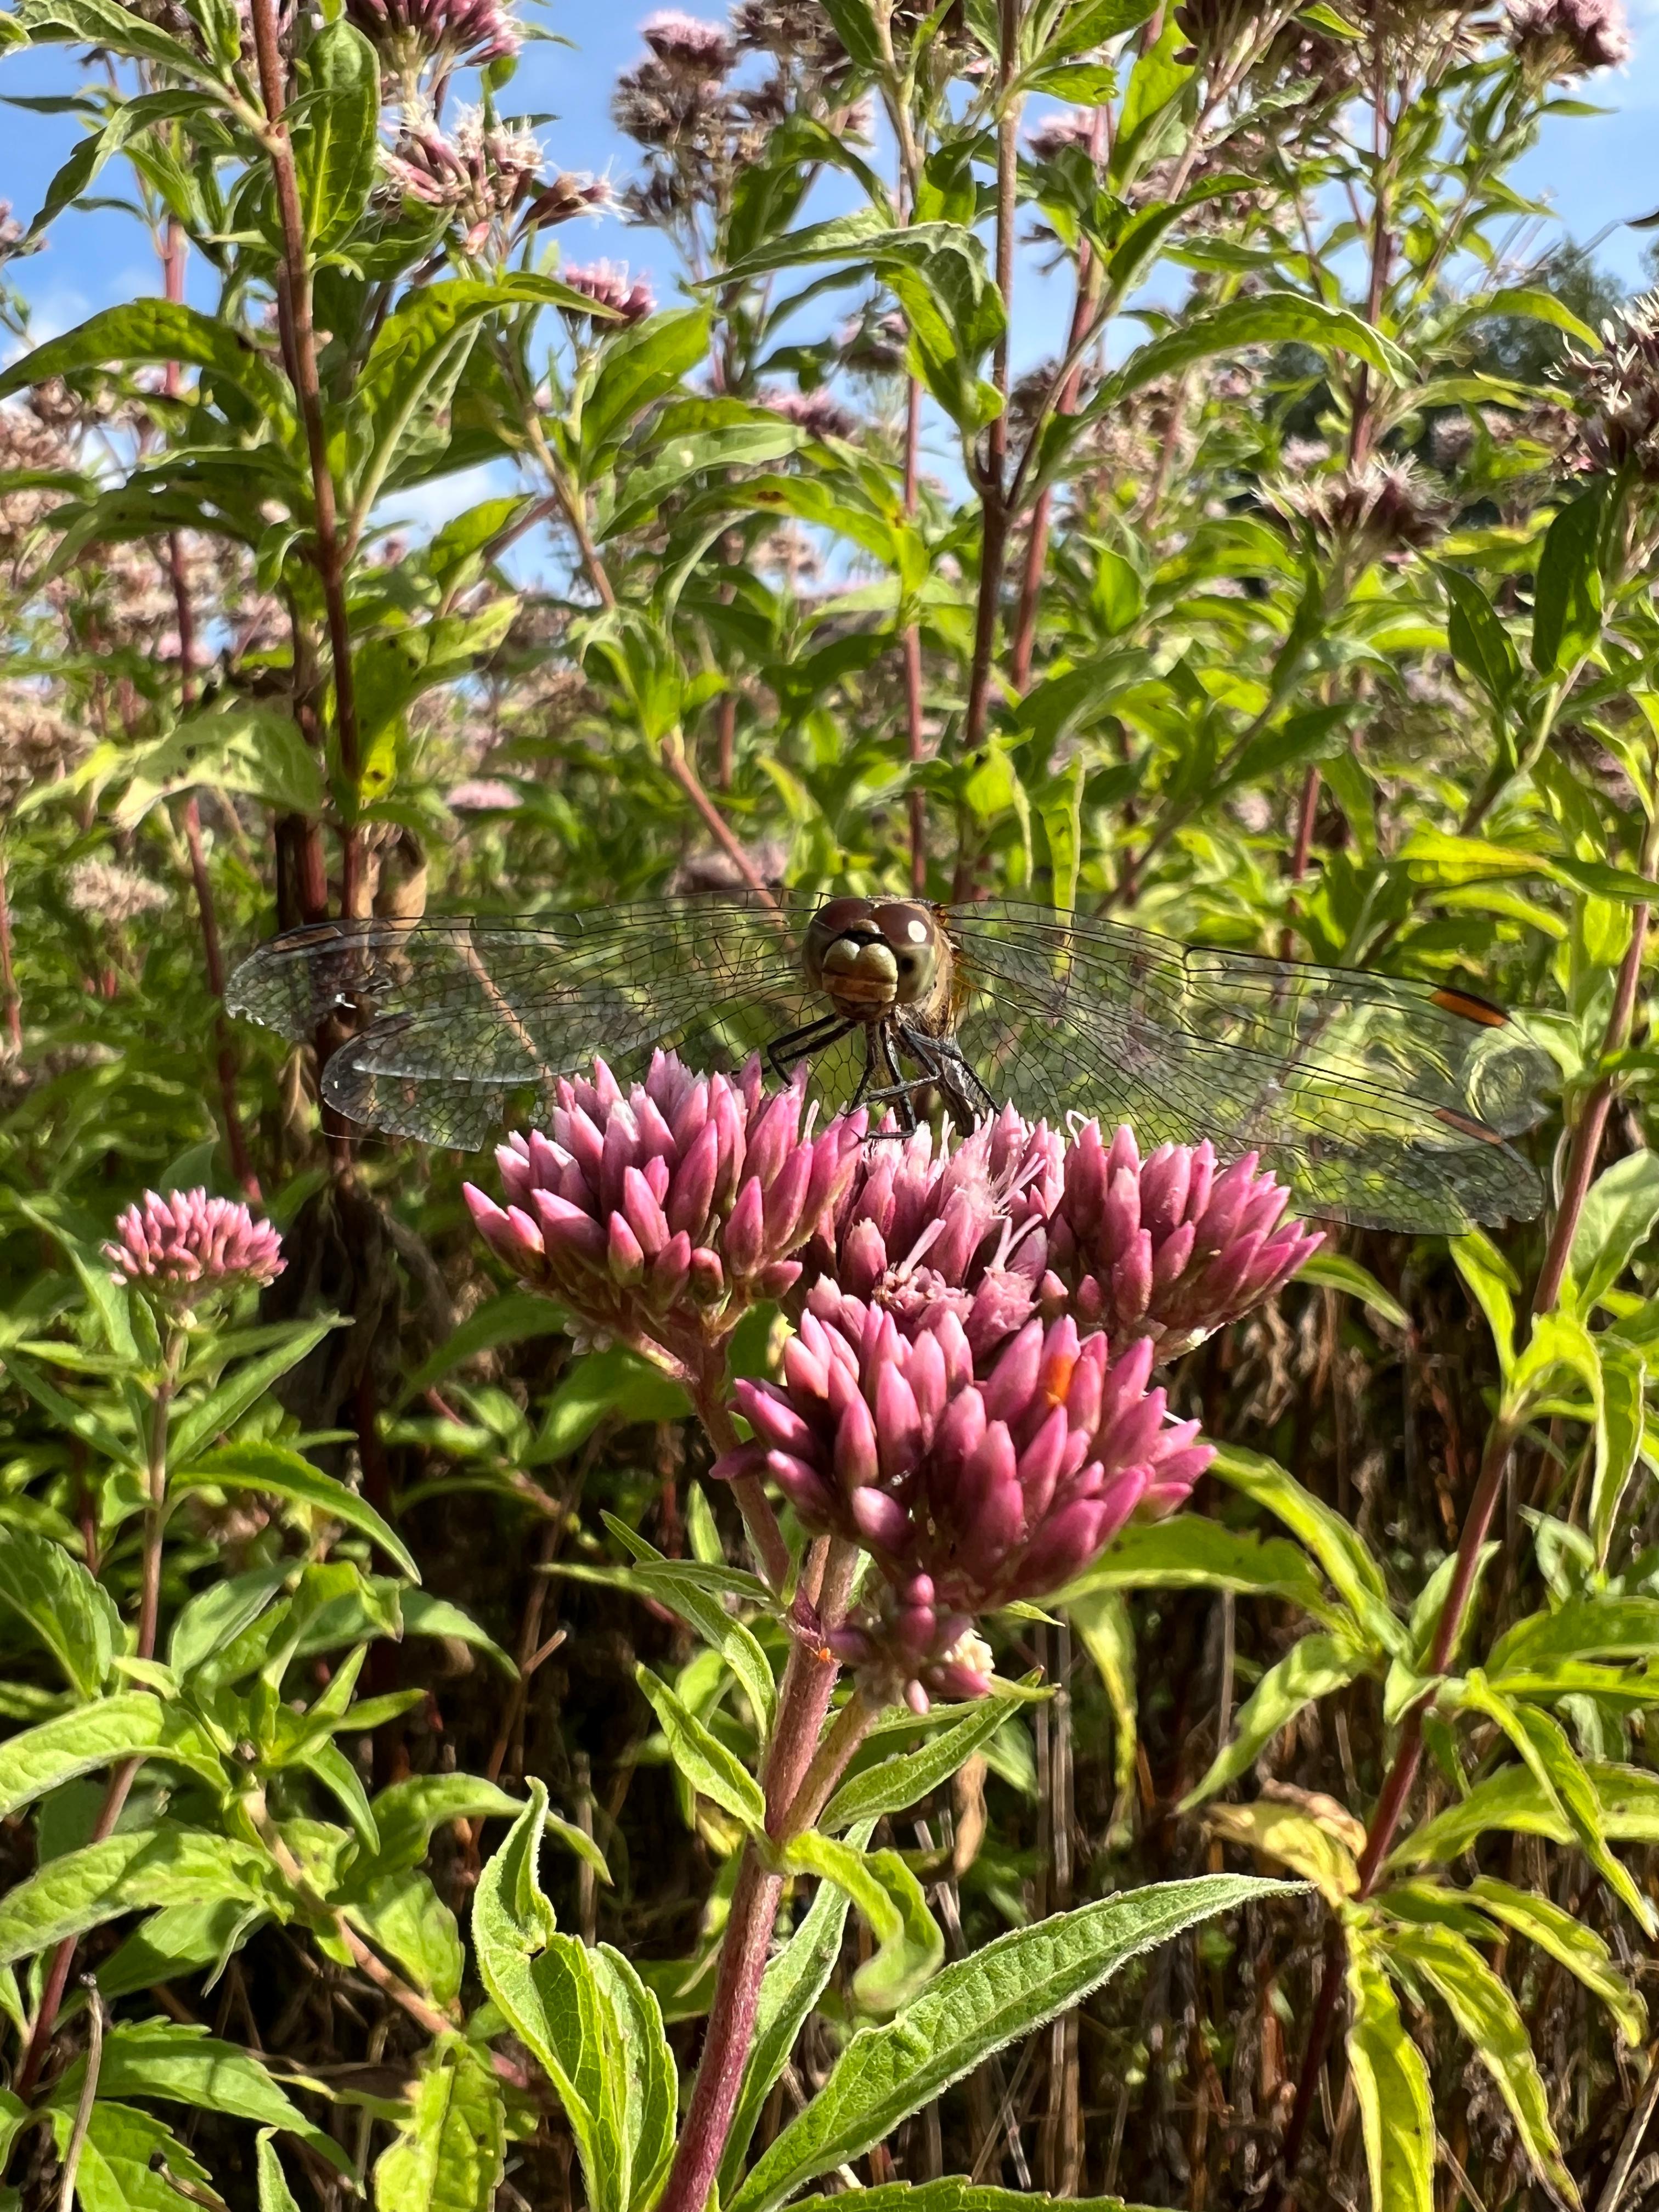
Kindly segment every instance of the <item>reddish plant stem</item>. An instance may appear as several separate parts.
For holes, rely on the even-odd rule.
[[[1033,507],[1011,654],[1011,678],[1014,691],[1023,696],[1030,687],[1039,600],[1047,558],[1052,499],[1052,489],[1045,485]],[[1097,264],[1087,239],[1080,242],[1078,253],[1076,295],[1067,343],[1067,355],[1074,357],[1054,399],[1055,412],[1068,416],[1075,412],[1081,388],[1084,345],[1094,323],[1097,293]],[[1091,122],[1090,144],[1091,157],[1097,168],[1104,153],[1107,108],[1097,107]]]
[[[914,770],[925,758],[925,736],[923,719],[923,672],[920,628],[915,622],[907,626],[902,636],[906,695],[908,757]],[[906,516],[915,518],[918,505],[921,395],[921,381],[913,376],[908,381],[906,418],[903,455],[903,499]],[[917,894],[925,890],[927,878],[927,813],[925,793],[914,780],[908,795],[908,818],[911,887]]]
[[[1454,1575],[1442,1612],[1427,1669],[1431,1677],[1444,1674],[1459,1644],[1480,1556],[1502,1492],[1516,1432],[1500,1415],[1489,1432],[1479,1477],[1460,1537]],[[1539,1316],[1553,1310],[1559,1295],[1573,1240],[1590,1185],[1613,1095],[1613,1079],[1604,1074],[1586,1094],[1572,1128],[1562,1194],[1534,1291],[1531,1310]],[[1279,2212],[1292,2212],[1296,2203],[1296,2171],[1332,2036],[1341,1981],[1344,1944],[1340,1923],[1334,1918],[1327,1929],[1322,1980],[1293,2109],[1280,2154],[1285,2179]],[[1358,1863],[1358,1903],[1376,1893],[1421,1764],[1426,1698],[1407,1714]],[[1621,962],[1603,1045],[1603,1058],[1610,1057],[1627,1044],[1634,1018],[1649,924],[1649,908],[1634,908],[1631,939]],[[1641,872],[1650,876],[1659,855],[1659,823],[1650,823],[1639,858]]]
[[[751,858],[712,801],[687,757],[683,738],[676,734],[664,744],[662,758],[668,773],[681,787],[710,832],[746,884],[764,903],[776,911],[776,903],[767,884]]]
[[[1300,884],[1306,875],[1310,864],[1322,779],[1318,764],[1313,763],[1306,770],[1300,802],[1297,831],[1289,872],[1291,884]],[[1279,955],[1282,959],[1290,960],[1293,947],[1293,932],[1288,921],[1281,932]]]
[[[1006,476],[1009,333],[1015,251],[1018,105],[1012,93],[1018,53],[1020,0],[999,0],[998,149],[996,199],[996,279],[1005,311],[1005,325],[994,355],[993,381],[1004,405],[988,428],[981,480],[982,532],[975,639],[963,733],[963,750],[971,754],[982,741],[986,725],[997,617],[1010,522]]]
[[[781,1594],[788,1583],[792,1564],[787,1547],[759,1476],[750,1474],[734,1478],[730,1484],[752,1546],[771,1589]],[[687,1369],[685,1382],[701,1423],[718,1453],[724,1455],[738,1449],[740,1439],[721,1394],[720,1374]],[[715,1352],[715,1362],[724,1361],[723,1349]]]
[[[331,655],[341,775],[355,806],[360,785],[359,746],[350,633],[345,599],[345,559],[339,528],[336,489],[329,462],[313,318],[312,279],[291,143],[284,121],[285,70],[278,40],[275,0],[249,0],[261,94],[269,125],[267,139],[284,250],[276,278],[277,305],[283,348],[305,428],[312,477],[318,566],[325,601]],[[342,823],[342,911],[349,917],[357,914],[361,877],[360,842],[355,823]]]
[[[782,1882],[751,1842],[746,1845],[732,1900],[704,2045],[672,2168],[657,2212],[703,2212],[720,2163],[738,2101]],[[779,1701],[778,1717],[764,1775],[768,1837],[776,1844],[805,1825],[797,1809],[830,1788],[839,1770],[826,1775],[814,1761],[839,1665],[821,1643],[798,1639],[792,1647]],[[838,1625],[849,1600],[858,1562],[857,1547],[837,1540],[830,1549],[820,1597],[820,1617],[825,1628]]]
[[[21,1056],[23,1047],[21,994],[16,982],[10,915],[3,853],[0,851],[0,998],[3,999],[5,1025],[9,1048],[12,1054]]]
[[[249,1198],[258,1202],[262,1193],[249,1156],[240,1111],[234,1049],[223,1009],[225,972],[210,879],[205,857],[198,801],[192,792],[185,801],[182,817],[201,925],[209,988],[215,1000],[214,1024],[216,1073],[228,1148],[236,1180]],[[179,641],[179,688],[181,704],[187,709],[195,701],[194,673],[195,623],[180,532],[173,530],[167,536],[167,566],[173,592]],[[165,295],[170,303],[183,303],[186,239],[177,217],[167,218],[162,258]],[[165,390],[175,396],[180,385],[179,363],[170,361],[164,370]]]

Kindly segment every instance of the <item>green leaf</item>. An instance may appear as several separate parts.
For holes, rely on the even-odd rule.
[[[1352,313],[1297,294],[1271,291],[1242,297],[1181,324],[1134,351],[1121,367],[1106,377],[1087,408],[1075,418],[1079,424],[1104,414],[1128,396],[1203,359],[1260,345],[1304,344],[1322,352],[1340,352],[1367,363],[1390,383],[1411,382],[1415,372],[1407,356],[1374,327]]]
[[[1109,169],[1112,184],[1120,191],[1131,183],[1164,149],[1164,141],[1178,119],[1194,73],[1190,63],[1176,58],[1188,49],[1187,34],[1171,13],[1156,40],[1138,55],[1129,76],[1118,114]]]
[[[1598,352],[1601,343],[1594,330],[1575,313],[1562,298],[1541,286],[1506,287],[1470,303],[1464,313],[1470,320],[1501,317],[1523,318],[1551,325]]]
[[[1608,1947],[1592,1929],[1541,1894],[1519,1889],[1494,1877],[1480,1875],[1462,1890],[1432,1893],[1458,1904],[1471,1903],[1555,1959],[1608,2007],[1626,2042],[1635,2049],[1646,2035],[1646,2007],[1628,1980],[1613,1966]],[[1389,1892],[1380,1900],[1386,1907],[1398,1893]],[[1413,1891],[1426,1891],[1428,1885],[1409,1885]]]
[[[292,132],[293,155],[307,243],[314,252],[325,252],[343,241],[356,228],[366,208],[377,169],[380,67],[375,51],[364,35],[342,16],[325,24],[304,49],[301,76],[305,94],[303,111]]]
[[[160,802],[176,793],[210,784],[246,793],[283,811],[313,817],[324,809],[325,793],[320,766],[290,713],[267,701],[230,696],[183,719],[169,733],[149,744],[126,749],[119,767],[127,780],[121,799],[110,811],[110,819],[124,830],[136,828]]]
[[[1615,1287],[1638,1251],[1648,1243],[1659,1219],[1659,1154],[1644,1149],[1625,1156],[1598,1177],[1587,1195],[1573,1238],[1569,1258],[1569,1294],[1576,1311],[1585,1316]]]
[[[1404,2028],[1395,1996],[1371,1943],[1350,1929],[1347,1978],[1352,2008],[1347,2042],[1349,2069],[1361,2115],[1374,2212],[1434,2212],[1432,2185],[1436,2144],[1434,2114],[1425,2061]]]
[[[459,1994],[464,1970],[464,1956],[454,1916],[439,1897],[428,1877],[416,1870],[406,1869],[355,1884],[349,1894],[336,1899],[349,1918],[372,1943],[398,1963],[408,1979],[441,2006],[451,2006]]]
[[[1222,1875],[1122,1893],[1007,1934],[945,1971],[891,2022],[859,2035],[844,2049],[820,2093],[774,2142],[726,2207],[726,2212],[773,2212],[802,2184],[858,2156],[992,2053],[1079,2003],[1130,1960],[1197,1923],[1251,1901],[1290,1893],[1297,1886]]]
[[[1358,1297],[1368,1309],[1396,1328],[1410,1328],[1410,1316],[1372,1273],[1356,1261],[1322,1245],[1298,1269],[1299,1280],[1332,1289]]]
[[[378,2212],[490,2212],[504,2167],[507,2139],[503,2097],[490,2066],[475,2048],[457,2034],[444,2034],[422,2055],[407,2117],[398,2136],[375,2163],[373,2190]]]
[[[523,1802],[483,1778],[458,1774],[423,1774],[386,1786],[374,1797],[372,1808],[380,1841],[374,1864],[381,1873],[417,1865],[424,1859],[434,1829],[450,1821],[489,1818],[517,1818],[524,1810]]]
[[[1383,1572],[1359,1534],[1273,1461],[1230,1444],[1218,1449],[1212,1472],[1277,1516],[1312,1553],[1332,1585],[1346,1601],[1363,1628],[1382,1650],[1402,1653],[1407,1632],[1392,1611]]]
[[[1056,1607],[1070,1606],[1077,1598],[1102,1591],[1143,1589],[1210,1589],[1285,1599],[1334,1626],[1342,1626],[1350,1617],[1333,1603],[1304,1551],[1284,1539],[1262,1539],[1194,1513],[1160,1522],[1131,1523],[1121,1531],[1099,1560],[1049,1601]]]
[[[178,1905],[154,1911],[124,1940],[112,1955],[98,1965],[99,1990],[109,2002],[202,1969],[219,1967],[252,1933],[263,1917],[238,1900],[222,1899],[209,1905]]]
[[[819,1882],[813,1900],[787,1944],[769,1960],[762,1980],[754,2031],[738,2100],[718,2179],[721,2202],[728,2200],[736,2189],[752,2136],[769,2094],[787,2063],[799,2033],[830,1980],[840,1957],[849,1899],[846,1892],[828,1881]],[[874,1822],[860,1822],[849,1839],[860,1850],[867,1845]]]
[[[1447,595],[1449,609],[1447,632],[1449,647],[1458,667],[1482,690],[1496,707],[1504,704],[1521,678],[1521,662],[1516,647],[1486,592],[1471,576],[1449,565],[1438,564],[1436,569]]]
[[[1552,677],[1593,649],[1601,634],[1602,593],[1598,551],[1604,507],[1602,489],[1597,486],[1558,513],[1546,534],[1536,574],[1531,654],[1534,667],[1540,676]]]
[[[179,2212],[182,2205],[212,2185],[210,2174],[162,2121],[141,2109],[101,2097],[92,2105],[76,2179],[76,2198],[82,2212]],[[50,2113],[52,2132],[60,2159],[66,2154],[74,2121],[73,2112],[56,2108]]]
[[[757,1834],[764,1830],[766,1808],[760,1785],[733,1754],[688,1710],[670,1686],[641,1663],[635,1668],[635,1682],[652,1705],[663,1729],[673,1763],[691,1787]]]
[[[1595,1462],[1589,1516],[1589,1528],[1595,1545],[1598,1566],[1605,1568],[1618,1526],[1620,1510],[1643,1445],[1647,1376],[1644,1364],[1635,1352],[1620,1347],[1613,1339],[1601,1339],[1602,1395],[1595,1439]]]
[[[606,1416],[617,1413],[631,1423],[681,1419],[690,1409],[681,1385],[625,1346],[613,1346],[587,1353],[575,1364],[552,1395],[533,1450],[537,1464],[566,1457],[580,1447]]]
[[[164,1824],[125,1831],[52,1860],[0,1898],[0,1965],[9,1964],[132,1910],[233,1898],[266,1913],[278,1909],[264,1855],[232,1838]]]
[[[599,1984],[608,1996],[615,2024],[611,2069],[621,2103],[630,2178],[628,2202],[632,2212],[644,2212],[659,2192],[675,2150],[678,2095],[678,2072],[665,2034],[659,2001],[626,1957],[609,1945],[599,1945],[590,1954]]]
[[[1482,1231],[1472,1230],[1451,1240],[1450,1249],[1454,1262],[1486,1317],[1498,1352],[1502,1372],[1507,1378],[1514,1365],[1516,1320],[1513,1294],[1520,1287],[1512,1268]]]
[[[212,2037],[204,2027],[159,2018],[113,2027],[106,2033],[97,2085],[100,2096],[135,2097],[178,2102],[288,2131],[346,2175],[353,2172],[349,2159],[323,2130],[315,2127],[248,2051]],[[79,2097],[86,2065],[84,2057],[73,2062],[52,2086],[52,2103],[72,2113]]]
[[[545,1786],[532,1778],[530,1800],[508,1837],[483,1869],[475,1897],[472,1918],[474,1949],[484,1985],[511,2028],[537,2058],[558,2095],[578,2148],[592,2212],[629,2212],[630,2180],[622,2102],[625,2079],[617,2015],[589,1954],[580,1942],[556,1933],[552,1911],[539,1887],[536,1871],[546,1810]]]
[[[400,1389],[392,1410],[398,1412],[456,1368],[489,1350],[542,1336],[568,1333],[568,1319],[556,1304],[539,1294],[516,1291],[501,1294],[480,1305],[409,1377]]]
[[[212,73],[188,46],[153,25],[117,0],[27,0],[16,9],[15,19],[33,41],[71,41],[106,49],[109,52],[155,63],[198,81],[212,82]]]
[[[599,374],[582,403],[579,434],[584,480],[590,479],[646,410],[674,391],[684,377],[705,361],[708,347],[709,318],[706,309],[696,307],[653,315],[606,338]]]
[[[15,1351],[6,1351],[0,1358],[13,1380],[70,1435],[118,1466],[135,1464],[137,1457],[137,1446],[109,1426],[96,1413],[66,1396],[46,1376]]]
[[[205,1661],[217,1656],[265,1612],[295,1573],[295,1562],[285,1561],[214,1582],[190,1599],[176,1618],[167,1644],[167,1663],[181,1680]]]
[[[509,1679],[517,1677],[518,1668],[511,1656],[483,1630],[463,1608],[420,1589],[400,1589],[399,1607],[404,1636],[422,1635],[453,1639],[483,1651]]]
[[[103,311],[72,330],[43,343],[0,373],[0,399],[60,376],[74,376],[86,370],[176,362],[215,372],[236,384],[266,413],[280,412],[280,388],[274,370],[229,321],[204,314],[181,304],[147,296]],[[136,21],[126,10],[109,0],[109,15]]]
[[[882,1818],[908,1808],[951,1778],[1005,1723],[1009,1714],[1006,1703],[994,1694],[981,1701],[965,1718],[934,1737],[919,1750],[872,1765],[843,1783],[829,1802],[817,1825],[831,1834],[861,1820]]]
[[[0,1526],[0,1607],[14,1612],[57,1660],[71,1687],[82,1698],[96,1697],[108,1674],[112,1654],[125,1643],[116,1602],[82,1565],[61,1546],[29,1529]]]
[[[605,1523],[636,1555],[628,1579],[686,1622],[710,1649],[719,1653],[749,1700],[763,1741],[770,1735],[775,1718],[775,1687],[770,1664],[755,1634],[726,1611],[718,1593],[709,1590],[702,1578],[706,1571],[697,1565],[686,1566],[658,1555],[638,1556],[643,1547],[615,1516],[605,1514]]]
[[[1182,1802],[1186,1811],[1214,1794],[1251,1766],[1272,1738],[1308,1705],[1344,1686],[1374,1668],[1371,1655],[1348,1638],[1317,1632],[1304,1638],[1264,1674],[1237,1717],[1233,1740],[1218,1753],[1204,1776]]]
[[[171,1465],[181,1467],[228,1430],[266,1395],[272,1384],[301,1360],[331,1330],[342,1325],[337,1316],[326,1316],[294,1326],[277,1344],[254,1358],[238,1363],[204,1399],[183,1410],[168,1431],[168,1454]]]
[[[1572,2207],[1580,2203],[1577,2187],[1565,2164],[1549,2115],[1548,2097],[1521,2014],[1509,1990],[1463,1936],[1448,1927],[1407,1924],[1391,1927],[1381,1942],[1389,1960],[1402,1959],[1438,1991],[1463,2033],[1474,2045],[1509,2108],[1533,2166],[1559,2200]]]
[[[1337,1908],[1358,1893],[1359,1881],[1355,1848],[1358,1837],[1340,1835],[1333,1824],[1320,1821],[1295,1805],[1271,1798],[1249,1804],[1213,1807],[1205,1819],[1208,1831],[1246,1849],[1275,1861],[1316,1887],[1329,1904]]]
[[[1127,1603],[1117,1592],[1104,1590],[1071,1596],[1066,1604],[1067,1613],[1097,1668],[1112,1709],[1114,1729],[1113,1762],[1115,1784],[1120,1804],[1126,1803],[1135,1780],[1138,1717],[1134,1628]]]
[[[895,1850],[871,1851],[811,1830],[789,1840],[783,1859],[789,1869],[811,1873],[844,1890],[868,1926],[879,1948],[854,1974],[854,1995],[866,2010],[889,2014],[911,2001],[936,1973],[944,1959],[944,1937],[928,1909],[918,1880]]]
[[[70,1779],[149,1753],[180,1759],[214,1784],[222,1784],[222,1767],[204,1738],[198,1738],[190,1720],[144,1692],[130,1692],[100,1698],[24,1730],[0,1744],[0,1820]],[[171,1739],[184,1749],[168,1749]]]
[[[275,2148],[274,2131],[267,2130],[260,2132],[257,2143],[258,2212],[300,2212],[300,2209],[288,2185]]]
[[[289,1449],[264,1442],[244,1441],[222,1446],[171,1477],[170,1490],[180,1492],[210,1487],[252,1491],[289,1498],[369,1536],[407,1576],[418,1583],[420,1571],[406,1546],[368,1501]]]
[[[1495,1721],[1519,1753],[1541,1789],[1552,1797],[1591,1863],[1650,1936],[1659,1932],[1659,1917],[1628,1870],[1612,1853],[1597,1793],[1592,1779],[1559,1722],[1540,1709],[1499,1695],[1478,1668],[1465,1677],[1460,1690],[1464,1701]]]
[[[1395,1848],[1388,1863],[1391,1869],[1422,1864],[1449,1865],[1488,1829],[1498,1828],[1538,1835],[1560,1844],[1572,1844],[1576,1832],[1556,1793],[1525,1765],[1508,1766],[1474,1784],[1467,1796],[1424,1824]],[[1584,1764],[1603,1833],[1612,1842],[1659,1843],[1659,1777],[1645,1770],[1614,1762],[1592,1761]]]

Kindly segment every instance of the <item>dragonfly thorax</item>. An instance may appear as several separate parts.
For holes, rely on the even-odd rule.
[[[902,1008],[913,1009],[925,1019],[949,992],[950,947],[937,918],[928,906],[915,902],[876,901],[850,896],[830,900],[815,913],[805,933],[804,963],[807,978],[845,1021],[874,1024]]]

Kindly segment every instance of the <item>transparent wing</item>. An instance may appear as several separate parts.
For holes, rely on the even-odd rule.
[[[1193,947],[1124,927],[1006,901],[950,909],[946,922],[959,949],[959,1043],[991,1094],[1052,1118],[1076,1110],[1127,1121],[1145,1142],[1212,1140],[1224,1156],[1253,1148],[1294,1190],[1299,1207],[1313,1216],[1423,1233],[1535,1214],[1543,1194],[1536,1171],[1504,1140],[1538,1121],[1553,1066],[1497,1008],[1429,985]]]
[[[544,1100],[554,1079],[603,1054],[621,1079],[639,1073],[659,1045],[677,1049],[696,1066],[732,1068],[818,1011],[800,978],[797,909],[780,912],[756,896],[659,901],[591,912],[557,912],[532,919],[381,921],[319,924],[289,932],[259,950],[231,978],[228,1007],[297,1040],[312,1038],[333,1018],[358,1025],[327,1060],[323,1093],[349,1120],[468,1151],[491,1140],[514,1115]],[[815,1088],[830,1100],[846,1077],[845,1053],[814,1069]]]

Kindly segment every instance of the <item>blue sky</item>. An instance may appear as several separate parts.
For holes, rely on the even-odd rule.
[[[1633,287],[1643,279],[1646,234],[1623,226],[1659,207],[1659,0],[1629,0],[1635,55],[1625,70],[1595,79],[1587,94],[1610,112],[1594,119],[1553,120],[1516,179],[1524,190],[1550,201],[1567,233],[1583,242],[1605,231],[1598,257]],[[642,52],[637,27],[652,11],[651,0],[554,0],[529,15],[560,39],[526,43],[517,76],[501,99],[503,110],[549,116],[540,132],[552,165],[626,178],[634,150],[610,125],[610,91],[617,72]],[[72,325],[96,310],[161,286],[143,231],[127,216],[96,210],[59,219],[44,251],[9,271],[31,306],[37,338]],[[6,160],[0,166],[0,195],[25,219],[39,206],[51,176],[74,144],[80,128],[73,118],[5,109]],[[623,260],[653,277],[659,297],[672,297],[676,276],[671,254],[654,233],[631,228],[612,216],[562,234],[568,258]],[[1044,285],[1023,269],[1014,310],[1018,354],[1030,362],[1052,350],[1066,307],[1062,287]],[[0,63],[0,94],[11,97],[64,92],[74,80],[64,54],[51,50],[9,53]],[[461,484],[434,493],[429,520],[482,495],[481,487]],[[112,192],[121,189],[118,163],[104,173]],[[723,13],[708,0],[691,0],[695,13]]]

